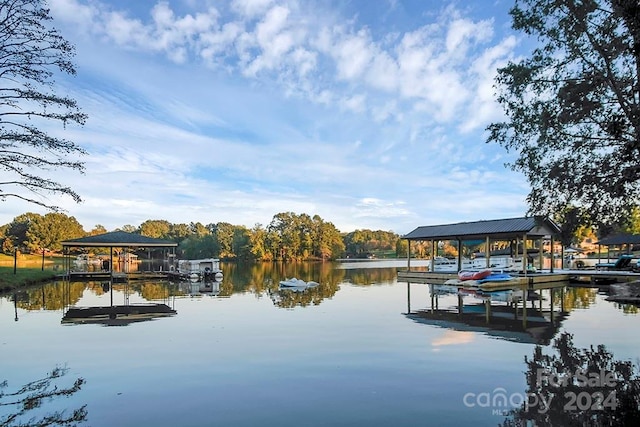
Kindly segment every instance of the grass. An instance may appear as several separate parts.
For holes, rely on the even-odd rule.
[[[43,261],[41,255],[33,255],[21,254],[15,261],[13,256],[9,256],[4,254],[0,254],[0,293],[5,293],[16,289],[25,287],[53,279],[61,272],[62,257],[45,257],[43,270]],[[14,262],[15,264],[15,273],[14,270]]]

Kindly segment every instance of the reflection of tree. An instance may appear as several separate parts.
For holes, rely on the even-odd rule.
[[[640,311],[639,307],[636,305],[632,304],[614,303],[615,307],[622,310],[624,314],[638,314]]]
[[[250,292],[258,296],[277,290],[279,282],[287,278],[295,277],[307,281],[315,281],[321,284],[336,284],[342,282],[344,277],[344,270],[335,269],[333,264],[328,262],[304,262],[294,263],[267,262],[263,263],[243,264],[223,264],[224,279],[221,285],[220,296],[228,296],[235,292]]]
[[[25,291],[27,297],[19,298],[17,303],[18,307],[28,310],[38,310],[42,309],[53,310],[57,310],[62,309],[66,306],[75,304],[81,299],[86,283],[78,282],[71,283],[60,281],[55,282],[46,284]]]
[[[308,288],[303,290],[283,289],[271,291],[271,298],[275,305],[282,308],[305,307],[311,305],[319,305],[324,299],[332,297],[338,291],[339,287],[337,283],[330,284],[326,282],[318,286]]]
[[[397,275],[396,269],[390,268],[371,268],[369,269],[357,269],[347,270],[345,277],[346,280],[355,285],[370,285],[373,283],[391,283],[396,279]]]
[[[65,410],[34,416],[31,411],[41,408],[43,404],[58,397],[68,397],[79,391],[85,382],[83,378],[77,378],[71,387],[60,387],[54,383],[68,372],[68,368],[57,367],[44,378],[33,381],[25,385],[16,391],[7,393],[3,391],[8,387],[7,381],[0,383],[0,407],[10,407],[12,413],[0,416],[0,426],[6,427],[45,426],[74,426],[85,421],[87,416],[86,405],[74,410],[69,415]]]
[[[149,301],[158,300],[165,300],[169,295],[168,283],[164,282],[146,282],[134,287],[144,299]]]
[[[559,426],[617,426],[636,425],[640,415],[640,376],[636,367],[629,361],[616,361],[602,344],[596,348],[578,349],[572,343],[572,335],[565,332],[555,339],[553,346],[558,354],[543,354],[541,346],[536,346],[532,360],[524,357],[528,368],[526,375],[528,387],[525,401],[521,407],[512,411],[502,426],[509,426],[532,425]]]
[[[587,308],[595,303],[597,294],[597,288],[583,288],[569,287],[564,294],[564,305],[565,311],[571,311],[575,309],[583,309]],[[555,295],[559,298],[561,294],[556,292]],[[560,302],[560,301],[554,301],[558,307]]]

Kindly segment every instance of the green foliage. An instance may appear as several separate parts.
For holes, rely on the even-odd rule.
[[[138,231],[141,235],[153,238],[160,239],[168,239],[171,228],[171,224],[165,220],[147,220],[140,225]]]
[[[640,234],[640,207],[634,206],[631,210],[630,215],[624,219],[621,225],[622,231],[633,234]]]
[[[570,206],[580,206],[595,226],[615,223],[637,203],[640,173],[639,163],[640,149],[640,14],[637,0],[591,0],[587,1],[519,0],[511,11],[513,27],[538,40],[539,44],[527,57],[498,70],[497,85],[498,99],[506,114],[507,120],[489,125],[488,142],[494,142],[519,155],[511,165],[513,169],[524,173],[532,187],[527,199],[531,213],[552,216]]]
[[[107,229],[103,226],[101,224],[97,224],[89,233],[89,235],[93,236],[96,235],[107,233]]]
[[[590,225],[590,220],[589,216],[585,210],[574,206],[567,206],[561,211],[556,213],[554,217],[557,224],[560,224],[561,232],[560,240],[563,246],[569,246],[576,245],[593,235],[593,229]]]
[[[308,214],[297,215],[292,212],[275,214],[264,235],[260,234],[264,239],[264,244],[259,246],[265,251],[267,258],[288,261],[306,259],[327,259],[339,257],[344,251],[344,244],[339,232],[331,222],[326,222],[316,215],[312,219]]]
[[[41,216],[35,217],[33,222],[26,233],[27,237],[27,248],[32,252],[41,251],[46,248],[51,251],[62,251],[61,241],[82,237],[86,235],[81,224],[74,218],[61,213],[52,212]]]
[[[59,251],[62,249],[61,242],[65,240],[82,237],[86,235],[81,225],[74,217],[70,217],[62,213],[54,212],[50,212],[43,216],[35,213],[28,213],[20,215],[13,220],[7,227],[6,232],[5,243],[3,243],[3,253],[10,254],[14,248],[27,252],[41,252],[44,248],[53,251]],[[6,241],[8,238],[10,242]]]
[[[177,256],[192,259],[214,257],[230,260],[247,261],[273,261],[326,260],[345,257],[345,242],[349,242],[356,251],[371,251],[383,256],[394,256],[404,249],[406,255],[406,244],[402,244],[399,235],[389,231],[358,230],[343,237],[333,223],[324,220],[317,215],[298,214],[287,212],[276,214],[266,228],[259,224],[250,229],[224,222],[205,225],[198,223],[173,224],[165,220],[147,220],[138,227],[126,225],[120,230],[172,241],[179,244]],[[31,212],[17,216],[10,224],[0,227],[0,238],[7,254],[12,254],[15,247],[25,252],[41,252],[42,248],[59,251],[62,241],[87,235],[75,218],[61,213],[50,213],[43,216]],[[106,232],[102,225],[96,225],[90,235]],[[150,256],[149,249],[140,253],[141,257]]]
[[[71,61],[75,49],[50,25],[51,18],[43,0],[13,0],[0,2],[0,50],[2,57],[0,64],[0,140],[0,166],[4,173],[4,179],[0,186],[0,201],[12,196],[57,211],[59,207],[49,204],[43,196],[49,194],[69,196],[76,202],[81,202],[81,197],[70,188],[48,178],[51,170],[65,168],[82,172],[85,166],[76,159],[86,152],[71,141],[52,136],[35,125],[47,122],[59,122],[65,126],[70,123],[84,124],[87,116],[82,113],[73,99],[52,92],[55,71],[75,75],[75,68]],[[25,192],[31,193],[38,197],[27,196]]]
[[[356,230],[345,235],[344,238],[346,252],[351,256],[356,257],[362,257],[368,254],[379,253],[387,251],[396,251],[400,236],[393,232],[379,230],[375,231],[374,230],[362,230]]]

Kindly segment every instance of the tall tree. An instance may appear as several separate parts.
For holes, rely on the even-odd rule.
[[[65,168],[84,172],[84,165],[76,159],[86,152],[73,142],[49,134],[41,128],[50,121],[59,121],[65,126],[71,122],[83,125],[87,117],[78,107],[76,101],[69,97],[56,95],[53,76],[56,70],[75,76],[76,71],[71,60],[75,53],[74,47],[55,30],[49,26],[51,18],[43,0],[0,0],[0,199],[5,201],[7,197],[14,197],[55,210],[60,209],[42,196],[53,194],[70,196],[74,201],[81,202],[80,196],[70,188],[50,178],[50,171]]]
[[[629,211],[638,199],[640,167],[640,7],[637,0],[517,0],[510,12],[513,27],[538,40],[539,44],[528,57],[512,63],[498,70],[497,83],[498,99],[506,114],[506,121],[490,124],[488,142],[495,142],[518,153],[518,158],[510,165],[514,170],[523,172],[532,187],[527,199],[531,213],[551,215],[571,205],[584,208],[595,224],[615,222]]]
[[[144,236],[161,239],[165,239],[169,237],[172,226],[167,220],[146,220],[140,225],[139,229],[139,233]]]
[[[7,238],[11,238],[13,248],[16,248],[22,251],[27,249],[29,245],[29,237],[28,233],[33,224],[37,222],[42,216],[36,213],[27,212],[16,217],[13,220],[8,226],[6,233]]]
[[[28,239],[27,244],[28,249],[32,252],[38,252],[45,248],[54,251],[60,251],[62,248],[61,242],[68,239],[72,239],[82,237],[86,234],[81,224],[73,216],[69,217],[63,213],[57,212],[49,212],[43,216],[35,217],[26,233]]]

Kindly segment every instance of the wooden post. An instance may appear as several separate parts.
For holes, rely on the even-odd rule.
[[[527,236],[525,233],[523,236],[523,267],[525,276],[528,268],[528,260],[526,244],[527,244]]]
[[[14,271],[13,269],[14,275],[17,274],[17,248],[14,248]]]
[[[490,268],[491,264],[490,259],[490,239],[488,235],[486,236],[485,245],[486,268]]]
[[[522,321],[523,329],[526,329],[527,325],[527,309],[528,291],[527,289],[523,289],[523,310]],[[525,252],[526,254],[526,249]]]
[[[551,252],[551,256],[550,273],[554,273],[555,259],[555,244],[554,239],[552,234],[550,238]],[[563,262],[563,258],[562,249],[560,256],[561,255],[560,260],[561,258],[561,263]]]
[[[543,239],[541,238],[537,240],[539,241],[538,245],[539,247],[538,254],[538,258],[540,269],[542,269],[543,265]]]
[[[432,245],[431,252],[431,271],[435,271],[435,266],[436,248],[436,244],[435,240],[431,240],[431,247]]]
[[[433,290],[433,285],[430,285],[431,289],[431,314],[435,313],[434,312],[434,303],[438,300],[435,297]]]
[[[42,251],[42,262],[41,271],[44,271],[45,252],[45,248],[43,248]]]

